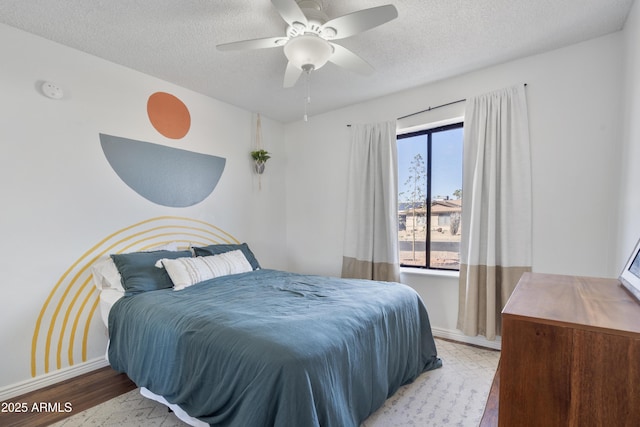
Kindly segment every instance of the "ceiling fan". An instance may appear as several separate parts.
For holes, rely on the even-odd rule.
[[[303,71],[309,73],[322,67],[328,61],[345,68],[366,75],[374,71],[371,65],[354,53],[340,45],[330,42],[352,36],[383,24],[398,17],[397,9],[392,5],[385,5],[362,10],[331,19],[323,12],[322,6],[317,0],[271,0],[274,7],[288,25],[284,36],[255,39],[221,44],[216,47],[220,50],[241,50],[284,47],[284,53],[288,60],[283,83],[285,88],[294,86]]]

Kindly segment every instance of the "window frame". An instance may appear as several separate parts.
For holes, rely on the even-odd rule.
[[[425,135],[427,135],[427,158],[425,163],[426,169],[426,198],[425,202],[426,206],[425,213],[426,228],[425,239],[425,255],[426,257],[424,266],[418,265],[400,264],[400,268],[412,268],[419,269],[423,271],[434,271],[453,272],[458,273],[460,270],[459,266],[455,269],[430,266],[431,262],[431,211],[432,197],[431,190],[432,138],[434,133],[460,128],[464,129],[464,120],[460,119],[451,123],[429,127],[425,127],[421,129],[404,133],[398,133],[396,136],[396,145],[402,139]]]

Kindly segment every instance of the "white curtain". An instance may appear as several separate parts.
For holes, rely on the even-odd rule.
[[[342,275],[344,277],[389,281],[399,281],[399,260],[397,234],[398,227],[397,208],[397,161],[396,128],[395,121],[373,124],[351,126],[351,142],[347,188],[347,205]]]
[[[461,255],[459,295],[458,328],[470,336],[483,335],[490,340],[501,334],[501,312],[523,272],[531,271],[532,233],[531,172],[530,148],[525,86],[520,85],[468,99],[465,112],[463,168],[463,193]]]

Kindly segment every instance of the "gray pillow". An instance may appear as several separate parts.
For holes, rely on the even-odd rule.
[[[161,251],[142,252],[138,252],[122,254],[112,254],[111,256],[121,276],[122,285],[125,290],[125,296],[134,295],[143,292],[171,288],[173,287],[173,283],[164,268],[159,268],[155,267],[156,262],[163,258],[167,258],[172,259],[191,256],[191,251],[175,251],[159,250]]]
[[[196,256],[207,256],[216,255],[236,250],[241,250],[254,270],[260,269],[261,268],[256,258],[250,249],[247,243],[243,243],[241,244],[219,244],[211,245],[203,247],[193,247],[194,252]]]

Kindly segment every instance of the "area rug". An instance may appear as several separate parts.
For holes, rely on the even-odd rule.
[[[498,351],[437,339],[436,342],[439,355],[443,361],[443,368],[423,373],[416,381],[401,388],[361,425],[361,427],[401,427],[405,426],[434,427],[445,427],[452,426],[467,427],[478,426],[483,414],[484,408],[499,358]],[[78,427],[138,426],[181,427],[186,426],[162,405],[141,396],[138,389],[125,394],[59,422],[53,426]]]

